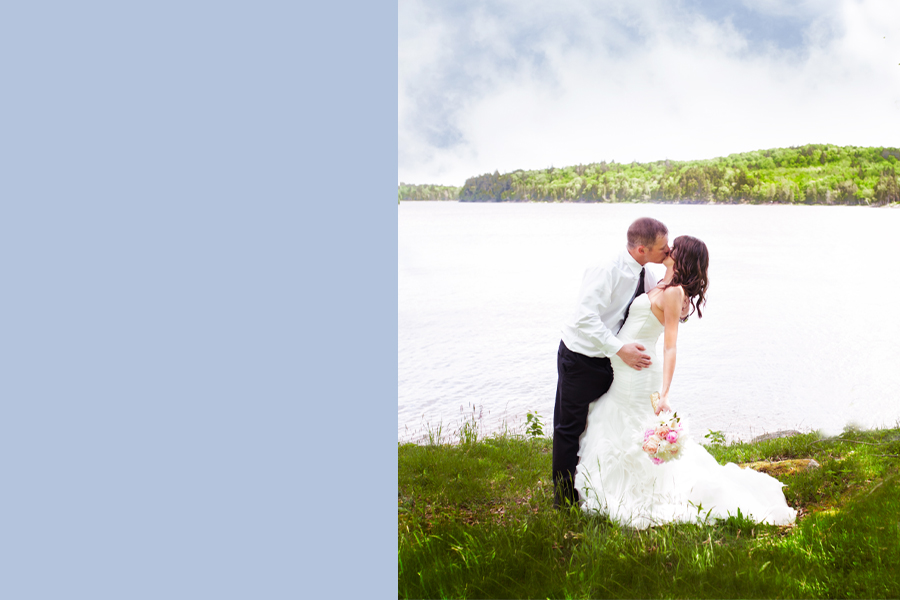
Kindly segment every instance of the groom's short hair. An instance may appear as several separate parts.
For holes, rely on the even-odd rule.
[[[656,242],[660,235],[668,235],[668,230],[663,223],[655,219],[647,217],[636,219],[629,227],[627,233],[627,244],[629,248],[635,248],[639,246],[653,246]]]

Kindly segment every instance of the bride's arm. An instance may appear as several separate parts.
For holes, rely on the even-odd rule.
[[[669,392],[674,373],[676,361],[676,343],[684,296],[684,291],[679,285],[664,289],[662,296],[662,307],[664,315],[664,347],[663,380],[657,414],[664,411],[671,411],[668,401]]]

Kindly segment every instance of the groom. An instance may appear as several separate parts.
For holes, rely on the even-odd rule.
[[[554,413],[554,430],[552,464],[555,491],[554,508],[577,503],[578,496],[573,479],[578,460],[579,438],[585,429],[589,406],[608,390],[613,380],[613,373],[609,357],[615,354],[636,371],[650,366],[650,356],[644,353],[645,347],[637,343],[625,344],[615,337],[625,320],[631,303],[638,295],[655,287],[661,278],[644,266],[648,263],[662,263],[668,254],[668,231],[664,224],[654,219],[645,217],[636,220],[628,227],[626,248],[612,260],[589,267],[584,274],[577,306],[571,318],[564,323],[557,359],[558,383]]]

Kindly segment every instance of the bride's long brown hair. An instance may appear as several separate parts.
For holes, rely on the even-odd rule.
[[[705,305],[706,301],[705,295],[709,284],[708,274],[709,256],[707,247],[704,242],[691,236],[684,235],[676,238],[673,242],[672,253],[674,260],[674,274],[672,279],[663,289],[672,286],[681,286],[690,301],[691,309],[689,316],[696,310],[698,318],[702,318],[701,306]]]

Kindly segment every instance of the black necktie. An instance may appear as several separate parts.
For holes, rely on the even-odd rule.
[[[642,267],[639,277],[639,280],[637,286],[624,314],[622,326],[620,326],[619,330],[620,332],[623,325],[628,316],[630,309],[630,307],[633,302],[640,294],[644,293],[644,281],[645,269]]]

